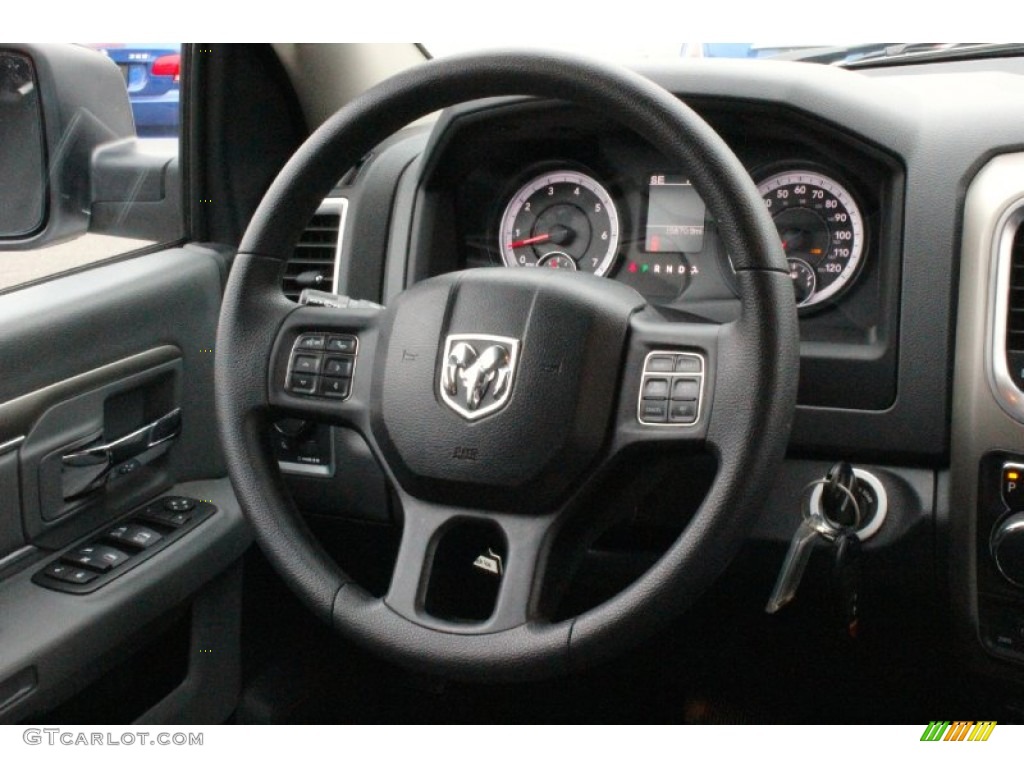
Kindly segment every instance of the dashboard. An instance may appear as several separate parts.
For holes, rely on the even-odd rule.
[[[664,663],[634,657],[660,678],[685,670],[703,683],[718,675],[744,703],[749,696],[771,716],[777,690],[792,689],[809,700],[808,720],[843,719],[847,710],[821,707],[822,690],[853,700],[859,716],[900,719],[902,697],[934,708],[944,690],[976,685],[984,703],[1008,703],[1006,717],[972,709],[964,714],[1007,721],[1024,708],[1024,294],[1024,58],[856,71],[787,62],[693,61],[644,71],[703,116],[735,152],[770,210],[789,263],[801,337],[798,405],[787,451],[742,553],[703,603],[661,639]],[[344,176],[321,212],[334,216],[337,240],[326,245],[336,293],[385,304],[423,278],[471,269],[575,270],[634,287],[658,314],[709,324],[728,321],[740,311],[728,252],[688,168],[674,167],[629,129],[563,103],[515,98],[463,104],[397,134]],[[191,247],[107,265],[9,297],[13,350],[39,348],[46,334],[57,340],[68,376],[79,363],[120,359],[126,308],[142,321],[131,337],[143,347],[171,343],[188,355],[169,375],[157,367],[139,396],[118,396],[115,406],[132,415],[182,390],[191,418],[170,474],[202,478],[222,471],[210,397],[214,362],[208,351],[226,264]],[[49,589],[42,603],[23,591],[35,588],[0,561],[19,631],[6,696],[39,673],[44,685],[72,679],[73,667],[152,627],[157,612],[211,583],[193,619],[199,628],[238,624],[224,607],[243,582],[240,568],[210,582],[244,551],[249,535],[228,482],[203,480],[174,492],[214,500],[220,510],[177,560],[161,566],[163,553],[138,568],[140,587],[109,600],[69,600]],[[373,594],[384,594],[400,544],[401,510],[372,450],[356,430],[292,418],[268,427],[277,448],[317,462],[280,464],[294,500],[331,555]],[[625,519],[586,543],[578,571],[593,593],[567,592],[563,609],[577,614],[655,565],[701,503],[716,471],[715,456],[640,445],[609,472],[586,508],[597,517]],[[830,558],[820,549],[809,563],[797,601],[775,616],[764,608],[813,486],[840,460],[874,480],[874,499],[887,502],[864,529],[861,646],[853,647],[827,623]],[[8,443],[0,465],[16,509],[8,535],[23,535],[19,495],[41,487]],[[39,542],[58,549],[96,525],[85,516]],[[251,178],[259,153],[238,148],[231,183]],[[144,473],[129,476],[122,487],[137,495],[166,476]],[[11,384],[31,390],[51,373],[36,366]],[[907,684],[952,667],[959,675],[935,675],[934,689]],[[76,398],[94,395],[95,378],[82,378]],[[295,258],[302,279],[319,279],[320,273]],[[110,375],[138,377],[144,369],[120,367]],[[593,690],[559,682],[572,698]],[[296,78],[295,89],[320,87],[313,78]],[[794,667],[795,647],[816,649]],[[106,341],[94,350],[80,340],[90,334]],[[635,686],[628,666],[622,686]]]
[[[635,138],[582,119],[552,113],[533,119],[523,135],[502,141],[480,138],[490,149],[489,162],[477,163],[456,195],[467,266],[541,267],[593,273],[630,285],[650,301],[666,305],[735,298],[734,275],[715,220],[684,172],[667,164]],[[865,263],[879,259],[880,200],[890,179],[883,163],[866,161],[852,148],[849,158],[826,157],[816,149],[812,128],[782,142],[765,122],[752,137],[748,132],[747,165],[777,226],[794,282],[795,299],[802,315],[844,305],[845,294],[858,282]],[[577,122],[580,138],[570,143],[557,140],[568,122]],[[850,304],[844,315],[854,327],[857,323]]]
[[[467,268],[558,269],[592,273],[631,286],[659,309],[725,322],[738,313],[735,276],[716,222],[683,168],[672,168],[658,152],[629,130],[563,104],[511,101],[468,112],[452,110],[434,135],[421,185],[432,219],[443,223],[426,237],[419,272],[426,276]],[[805,346],[799,402],[812,406],[882,410],[891,406],[896,395],[896,324],[900,275],[899,244],[904,175],[899,159],[850,130],[806,113],[720,99],[694,99],[688,101],[725,139],[749,171],[775,221],[791,272]]]
[[[887,604],[895,624],[938,596],[972,661],[992,675],[1024,678],[1024,645],[1014,640],[1024,626],[1024,590],[1007,582],[990,556],[990,535],[1004,545],[1009,511],[999,487],[1005,463],[1024,465],[1024,419],[993,395],[994,274],[999,230],[1024,199],[1020,153],[1024,145],[1024,68],[1016,58],[998,62],[898,67],[859,71],[781,62],[696,62],[643,72],[682,99],[720,134],[746,168],[773,216],[790,268],[799,315],[801,351],[798,405],[786,460],[754,537],[770,545],[775,568],[799,520],[801,490],[841,458],[871,470],[888,494],[888,518],[865,547],[875,599]],[[739,312],[732,269],[717,226],[684,168],[674,167],[629,129],[561,102],[502,98],[450,108],[428,127],[408,130],[383,149],[350,185],[335,192],[349,201],[350,232],[338,277],[338,291],[362,297],[368,277],[350,256],[353,242],[379,244],[379,270],[364,297],[386,301],[420,279],[468,268],[576,270],[630,285],[662,314],[724,322]],[[391,213],[376,241],[368,237],[367,200],[388,199]],[[769,566],[744,588],[771,588],[755,580],[776,575]],[[661,480],[679,497],[689,492],[682,483]]]

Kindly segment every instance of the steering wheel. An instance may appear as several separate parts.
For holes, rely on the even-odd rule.
[[[786,446],[794,411],[799,357],[796,303],[777,233],[746,170],[716,133],[677,98],[636,73],[576,58],[536,53],[500,53],[439,59],[401,73],[350,102],[316,131],[288,162],[267,192],[244,236],[226,288],[216,346],[216,397],[219,428],[234,489],[265,553],[284,579],[315,613],[343,634],[403,665],[463,679],[518,679],[561,673],[608,657],[682,612],[719,576],[747,534]],[[688,175],[715,217],[736,274],[741,309],[737,319],[724,324],[664,317],[633,290],[613,280],[540,269],[479,269],[434,277],[410,287],[383,309],[358,303],[334,308],[294,305],[280,291],[281,273],[299,234],[342,172],[391,134],[423,115],[470,99],[522,95],[566,100],[629,127]],[[569,520],[587,526],[585,494],[623,451],[642,444],[702,448],[718,460],[714,482],[694,517],[656,564],[617,596],[571,619],[550,619],[539,597],[555,536]],[[265,440],[272,412],[353,427],[363,435],[387,474],[399,501],[403,530],[390,587],[383,598],[372,597],[348,577],[319,546],[292,503]],[[443,551],[467,572],[493,578],[494,600],[472,621],[431,607]]]

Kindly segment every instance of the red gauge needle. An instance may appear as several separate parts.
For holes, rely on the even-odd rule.
[[[537,244],[548,241],[551,237],[550,233],[543,234],[528,238],[517,240],[509,244],[509,247],[513,249],[529,245]]]

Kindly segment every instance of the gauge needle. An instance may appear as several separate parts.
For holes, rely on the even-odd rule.
[[[521,247],[545,242],[551,239],[551,234],[548,233],[543,234],[528,238],[517,240],[509,244],[509,247],[513,249]]]

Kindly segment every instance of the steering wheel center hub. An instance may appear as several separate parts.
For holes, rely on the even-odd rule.
[[[413,287],[394,301],[383,320],[374,395],[374,431],[398,478],[408,492],[426,499],[451,499],[462,494],[487,509],[541,509],[569,487],[592,462],[606,437],[631,314],[644,303],[636,293],[608,281],[581,275],[559,275],[533,270],[481,270],[435,278]]]

